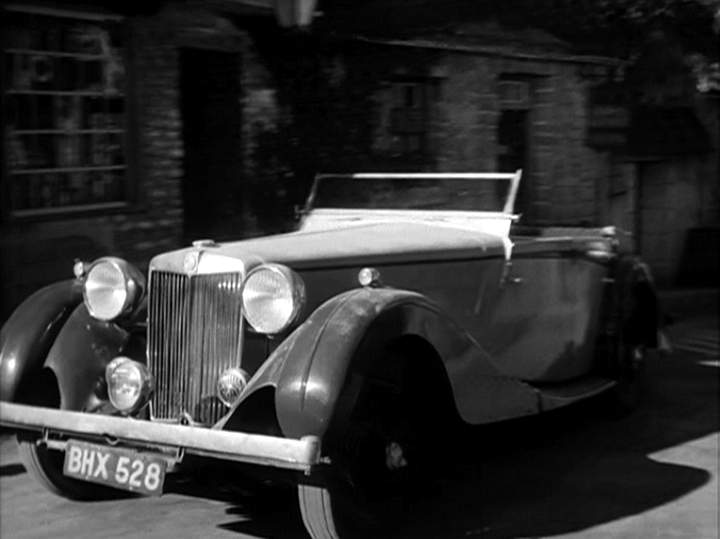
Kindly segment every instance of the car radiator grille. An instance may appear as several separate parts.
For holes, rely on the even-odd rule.
[[[151,415],[159,419],[176,419],[188,413],[194,421],[210,425],[218,420],[226,410],[216,395],[216,385],[219,374],[228,367],[240,365],[242,342],[241,284],[243,276],[239,273],[228,273],[190,276],[154,270],[150,275],[148,306],[148,366],[155,378],[155,389],[151,402]]]

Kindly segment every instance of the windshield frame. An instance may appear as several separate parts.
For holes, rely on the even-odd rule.
[[[377,179],[406,179],[410,180],[425,179],[435,180],[450,179],[464,179],[480,181],[490,181],[505,180],[511,182],[503,209],[497,212],[492,212],[477,210],[477,213],[499,213],[512,216],[523,169],[519,169],[511,173],[494,172],[490,173],[443,173],[433,172],[411,173],[389,173],[377,172],[355,173],[322,173],[315,176],[311,190],[301,213],[307,214],[314,210],[321,210],[336,209],[340,210],[349,208],[324,206],[319,208],[314,206],[315,198],[319,182],[325,178],[334,177],[361,181]],[[383,208],[383,210],[417,212],[417,209],[399,208]],[[457,214],[457,210],[438,210],[426,210],[430,212],[453,212]],[[363,209],[354,208],[353,211],[376,211],[371,208]],[[475,210],[464,210],[471,213]]]

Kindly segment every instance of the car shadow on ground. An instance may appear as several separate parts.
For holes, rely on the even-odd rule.
[[[0,477],[6,477],[18,475],[25,473],[27,473],[23,465],[15,463],[0,465]]]
[[[296,487],[284,486],[269,488],[256,483],[248,488],[238,488],[228,482],[228,474],[222,481],[216,472],[210,471],[200,477],[190,478],[178,483],[171,478],[164,491],[202,498],[210,498],[228,503],[225,512],[229,517],[229,521],[219,524],[218,528],[252,537],[266,537],[276,539],[307,539],[302,522],[297,501]],[[248,478],[237,477],[239,482]]]
[[[395,536],[401,538],[501,538],[550,536],[582,530],[657,508],[692,492],[712,479],[708,470],[691,465],[662,462],[653,458],[653,453],[718,432],[718,368],[702,364],[702,357],[676,354],[652,358],[648,365],[648,387],[643,405],[633,415],[620,419],[608,417],[603,399],[596,399],[548,414],[474,429],[471,438],[459,443],[450,460],[437,462],[438,479],[426,483],[427,490],[410,510],[408,528]],[[218,526],[223,529],[259,537],[296,538],[305,537],[294,489],[285,489],[273,495],[219,496],[229,503],[225,512],[233,519]],[[214,497],[201,489],[193,495]]]
[[[502,538],[550,536],[574,532],[647,511],[663,505],[689,493],[712,480],[709,471],[691,465],[661,462],[653,458],[653,453],[718,432],[718,370],[701,364],[702,357],[654,356],[648,365],[648,386],[643,405],[633,414],[620,420],[607,417],[604,399],[596,399],[546,415],[478,429],[470,448],[475,454],[458,459],[461,464],[450,466],[438,495],[430,497],[415,509],[410,529],[400,537],[464,537]]]

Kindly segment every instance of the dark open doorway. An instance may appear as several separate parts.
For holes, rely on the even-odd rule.
[[[183,120],[184,160],[183,195],[184,213],[184,238],[186,242],[194,239],[212,238],[217,240],[239,238],[242,233],[242,167],[241,144],[240,73],[240,54],[197,49],[184,48],[180,52],[180,73],[181,109]]]
[[[497,162],[498,170],[504,172],[513,172],[519,169],[523,169],[523,181],[521,181],[515,204],[515,213],[524,214],[525,222],[532,217],[530,212],[528,191],[529,191],[528,181],[529,177],[528,162],[528,111],[525,109],[511,110],[502,110],[497,127],[497,140],[499,152],[497,156]]]

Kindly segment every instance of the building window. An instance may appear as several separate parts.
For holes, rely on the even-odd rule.
[[[531,106],[530,83],[524,80],[516,80],[511,78],[509,79],[500,79],[498,83],[498,94],[501,109],[527,109]]]
[[[390,114],[390,121],[389,130],[393,140],[393,147],[395,155],[410,156],[421,155],[426,148],[426,142],[429,96],[429,84],[425,81],[393,81],[392,86],[392,96],[393,102]]]
[[[121,29],[118,24],[92,20],[83,21],[31,14],[13,13],[3,23],[2,61],[3,161],[5,212],[14,218],[125,206],[129,194],[127,185],[125,67]]]

